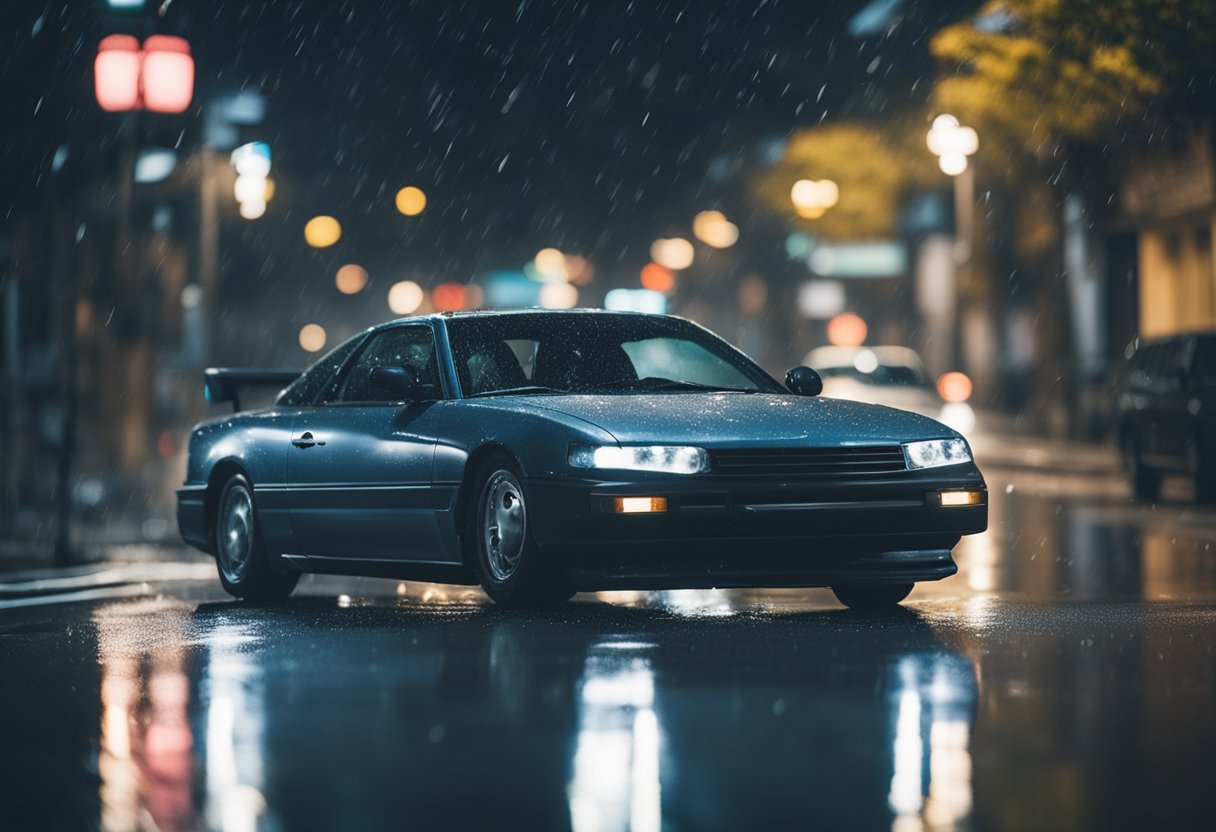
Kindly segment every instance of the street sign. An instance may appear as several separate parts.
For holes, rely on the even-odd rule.
[[[895,241],[872,241],[852,243],[830,243],[817,245],[809,256],[809,265],[816,274],[825,277],[848,278],[881,278],[901,276],[907,272],[907,252],[905,244]]]

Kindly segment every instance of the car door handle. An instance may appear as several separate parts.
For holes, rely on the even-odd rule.
[[[326,441],[316,440],[311,432],[305,432],[298,438],[291,440],[291,444],[299,448],[307,448],[315,446],[324,446]]]

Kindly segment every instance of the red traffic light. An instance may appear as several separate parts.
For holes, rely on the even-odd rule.
[[[141,47],[137,39],[128,35],[111,35],[101,41],[95,61],[95,92],[98,103],[105,111],[116,112],[142,109],[164,113],[180,113],[188,108],[193,98],[194,66],[188,42],[180,37],[161,35],[150,36]]]

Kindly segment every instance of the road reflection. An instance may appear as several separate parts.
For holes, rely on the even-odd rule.
[[[927,832],[956,829],[1199,828],[1215,814],[1216,671],[1209,634],[1216,625],[1213,514],[1180,503],[1134,508],[1112,494],[1026,493],[993,475],[993,529],[959,547],[960,577],[917,589],[909,607],[877,615],[841,610],[827,591],[617,592],[585,597],[547,612],[515,613],[490,606],[478,590],[358,579],[309,579],[290,603],[270,608],[186,599],[219,597],[212,588],[153,598],[73,605],[0,618],[0,714],[7,715],[0,798],[6,828],[198,829],[239,830],[413,826],[608,829],[807,827]],[[63,784],[50,800],[44,784]]]
[[[761,615],[744,594],[658,594],[571,605],[557,614],[519,617],[474,602],[429,604],[386,597],[304,598],[278,610],[154,600],[101,605],[92,614],[100,663],[98,736],[99,824],[104,829],[217,829],[234,831],[324,825],[485,825],[511,816],[535,826],[589,830],[740,826],[765,816],[792,823],[832,818],[901,830],[955,828],[971,812],[970,749],[977,685],[970,661],[943,643],[915,612],[868,618],[830,610]]]
[[[103,829],[140,829],[150,824],[161,830],[194,829],[194,738],[190,725],[190,685],[186,671],[186,648],[179,643],[184,631],[170,620],[149,645],[148,635],[132,625],[141,617],[161,611],[157,601],[99,607],[93,615],[101,668],[100,692],[101,718],[97,767],[100,783],[101,825]]]
[[[1068,489],[1060,484],[1068,478],[1036,476],[1028,480],[1005,471],[988,472],[991,497],[989,531],[964,539],[954,553],[960,568],[959,577],[936,585],[922,584],[914,597],[958,595],[963,588],[975,593],[1015,593],[1028,599],[1086,601],[1142,598],[1149,600],[1213,600],[1216,596],[1216,512],[1185,502],[1164,502],[1151,506],[1131,504],[1122,479],[1114,482],[1109,494],[1083,481]]]

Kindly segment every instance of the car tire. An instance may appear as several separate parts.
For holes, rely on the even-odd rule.
[[[252,486],[244,474],[235,474],[227,480],[220,492],[213,524],[212,535],[220,581],[226,591],[235,597],[258,602],[273,602],[283,600],[293,591],[299,580],[299,574],[277,573],[271,570],[258,524]]]
[[[1145,466],[1142,460],[1138,442],[1130,435],[1124,440],[1124,456],[1134,497],[1137,502],[1155,502],[1159,497],[1161,485],[1161,473]]]
[[[475,569],[483,589],[498,605],[513,608],[532,608],[550,606],[569,599],[575,592],[569,581],[536,547],[528,520],[529,502],[518,467],[506,454],[496,454],[481,465],[472,481],[471,501],[467,514],[465,542],[473,556]]]
[[[846,585],[831,587],[839,602],[851,609],[877,609],[895,607],[909,595],[913,588],[914,583],[889,583],[891,584]]]

